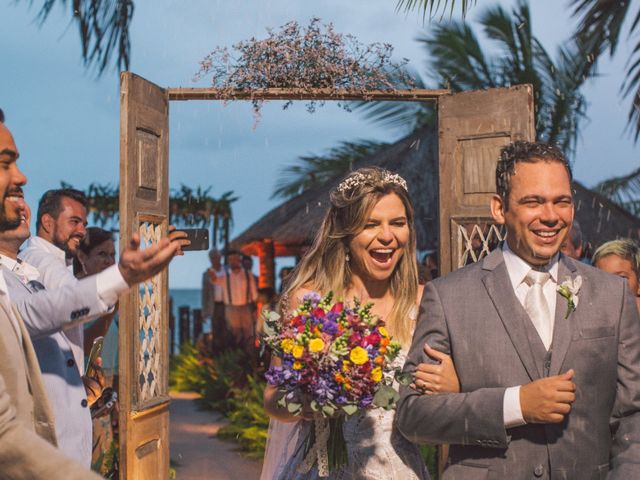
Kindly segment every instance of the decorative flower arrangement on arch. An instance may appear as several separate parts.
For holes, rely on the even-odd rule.
[[[408,62],[407,58],[397,63],[391,60],[393,48],[390,44],[377,42],[366,45],[360,42],[352,35],[335,32],[332,23],[324,24],[315,16],[306,27],[301,27],[296,21],[288,22],[277,30],[267,29],[268,37],[263,39],[252,38],[233,44],[231,51],[226,47],[217,47],[200,62],[200,69],[195,76],[195,81],[211,75],[213,87],[220,89],[223,98],[229,100],[234,99],[234,92],[272,88],[297,89],[303,92],[313,89],[326,89],[328,94],[335,94],[337,100],[343,93],[360,94],[367,101],[367,93],[374,90],[393,91],[400,87],[409,88],[413,86],[413,81],[403,68]],[[258,121],[264,100],[252,99],[255,121]],[[314,112],[317,106],[322,106],[325,101],[311,100],[305,104],[309,112]],[[348,103],[338,101],[338,105],[348,111]],[[290,100],[283,105],[285,109],[292,104]]]

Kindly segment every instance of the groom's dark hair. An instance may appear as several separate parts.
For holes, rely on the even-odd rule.
[[[571,183],[573,177],[571,167],[563,152],[556,145],[540,142],[536,142],[516,141],[502,148],[500,154],[496,169],[496,183],[497,193],[503,200],[506,209],[508,209],[508,198],[511,188],[511,179],[514,174],[517,163],[535,163],[541,161],[549,162],[553,161],[561,163],[565,167]]]

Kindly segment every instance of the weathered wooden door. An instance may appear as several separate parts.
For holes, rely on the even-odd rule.
[[[501,147],[516,140],[535,141],[533,93],[531,85],[459,93],[440,97],[438,105],[439,139],[439,188],[440,272],[445,274],[482,258],[503,239],[503,230],[492,222],[489,205],[491,196],[496,192],[495,170]]]
[[[496,192],[495,171],[501,147],[516,140],[534,141],[535,137],[533,93],[530,84],[512,87],[459,93],[440,97],[438,105],[439,151],[439,216],[440,270],[441,276],[484,257],[504,238],[504,229],[493,223],[489,207],[491,196]],[[438,462],[439,472],[443,471],[448,454],[448,445],[442,445],[439,449]]]
[[[156,480],[169,478],[169,466],[168,327],[168,278],[167,270],[129,291],[120,301],[119,341],[120,447],[120,478],[130,480]],[[148,247],[167,234],[169,205],[168,195],[168,97],[165,90],[134,74],[125,71],[121,76],[121,111],[120,246],[126,245],[134,233],[139,233],[142,248]]]

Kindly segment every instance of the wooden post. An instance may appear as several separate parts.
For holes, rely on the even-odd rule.
[[[180,306],[178,310],[179,320],[179,332],[180,334],[179,339],[180,345],[181,345],[187,342],[191,342],[190,331],[190,306]]]
[[[203,330],[202,311],[201,309],[192,309],[193,329],[193,342],[197,342]]]
[[[169,340],[170,344],[169,355],[172,356],[175,351],[175,326],[176,322],[175,320],[175,316],[173,312],[173,299],[171,296],[169,299]]]
[[[270,287],[275,289],[275,251],[273,239],[268,238],[263,240],[261,243],[261,247],[259,253],[259,288],[265,288]]]

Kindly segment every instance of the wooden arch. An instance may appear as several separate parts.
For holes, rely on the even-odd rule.
[[[503,144],[519,139],[534,140],[532,88],[527,86],[452,94],[447,90],[345,91],[273,88],[229,93],[216,88],[162,88],[130,72],[122,72],[121,81],[120,243],[128,242],[134,232],[140,233],[144,245],[151,245],[167,233],[169,215],[168,188],[169,102],[195,100],[290,100],[433,101],[437,103],[439,123],[439,174],[440,260],[442,273],[483,257],[500,233],[491,229],[487,198],[494,192],[493,175],[498,150]],[[131,480],[152,480],[167,479],[169,474],[169,407],[168,384],[169,353],[168,318],[168,278],[166,271],[128,292],[122,299],[120,307],[120,452],[121,478]]]

